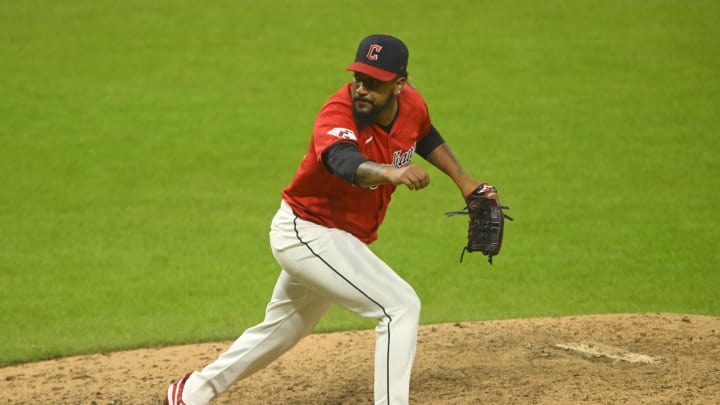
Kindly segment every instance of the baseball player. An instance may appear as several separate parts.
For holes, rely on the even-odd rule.
[[[322,107],[315,122],[309,147],[292,181],[283,191],[280,207],[271,223],[270,242],[273,254],[282,269],[261,323],[248,329],[219,357],[200,371],[192,372],[168,387],[167,404],[199,405],[208,403],[238,381],[265,367],[308,335],[331,306],[339,305],[354,313],[377,321],[374,375],[374,400],[376,404],[408,404],[411,369],[415,355],[421,303],[413,288],[370,250],[368,245],[375,240],[392,195],[399,185],[417,191],[429,185],[429,172],[411,162],[416,152],[451,178],[465,198],[481,184],[465,172],[432,124],[423,97],[407,80],[408,49],[398,37],[371,34],[360,42],[354,62],[346,69],[352,72],[352,82],[342,86]]]

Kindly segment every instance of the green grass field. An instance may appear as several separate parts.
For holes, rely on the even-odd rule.
[[[206,3],[177,1],[7,1],[0,6],[0,365],[87,352],[233,338],[262,318],[278,269],[269,250],[267,232],[283,187],[289,182],[306,148],[315,114],[328,96],[351,77],[345,70],[361,37],[371,33],[394,33],[410,47],[410,79],[425,96],[435,123],[468,172],[497,186],[515,221],[507,225],[503,251],[491,268],[483,256],[474,253],[458,264],[466,223],[442,214],[463,206],[458,191],[439,171],[431,169],[432,187],[419,192],[397,191],[374,250],[414,286],[424,303],[422,323],[595,313],[666,312],[720,315],[719,237],[720,215],[720,3],[714,0],[580,1],[365,1],[221,1]],[[373,327],[371,322],[336,309],[318,326],[321,331]]]

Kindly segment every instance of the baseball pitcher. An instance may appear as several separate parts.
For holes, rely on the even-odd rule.
[[[408,404],[410,377],[416,349],[421,303],[413,288],[367,247],[376,239],[392,196],[399,185],[413,191],[423,189],[431,183],[428,172],[411,161],[418,154],[447,175],[457,186],[464,199],[486,195],[497,201],[497,189],[474,179],[464,171],[432,123],[423,97],[408,81],[408,49],[400,39],[387,35],[371,35],[361,41],[354,60],[347,68],[353,79],[330,96],[317,115],[308,148],[293,179],[283,191],[280,206],[271,224],[270,241],[273,254],[282,269],[266,309],[265,319],[259,324],[246,330],[226,351],[200,371],[191,372],[170,386],[165,397],[168,404],[206,405],[236,382],[267,366],[310,333],[330,307],[337,304],[354,313],[377,321],[374,366],[374,400],[376,404]]]

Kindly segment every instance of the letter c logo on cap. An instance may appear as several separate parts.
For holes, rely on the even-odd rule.
[[[378,54],[381,50],[382,48],[383,47],[377,44],[372,44],[369,48],[367,55],[367,59],[372,60],[374,60],[373,61],[378,59]]]

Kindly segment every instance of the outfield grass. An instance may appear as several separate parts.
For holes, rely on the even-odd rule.
[[[266,243],[269,222],[306,148],[314,116],[328,95],[350,78],[344,68],[352,60],[357,42],[367,33],[390,32],[404,39],[411,49],[410,79],[425,94],[435,123],[470,173],[497,185],[516,222],[508,223],[504,249],[491,268],[477,253],[458,263],[465,233],[463,220],[442,215],[463,205],[456,190],[437,170],[431,169],[432,187],[419,192],[398,191],[374,249],[414,286],[423,300],[423,323],[613,312],[668,312],[720,315],[718,233],[720,126],[720,5],[717,1],[398,1],[390,8],[386,2],[290,1],[223,1],[206,4],[171,1],[44,1],[0,3],[0,329],[0,364],[95,351],[232,338],[261,318],[278,270]],[[322,331],[371,327],[373,323],[336,309],[319,326]]]

